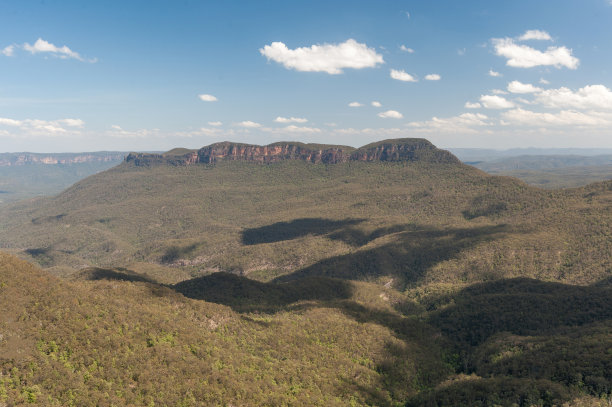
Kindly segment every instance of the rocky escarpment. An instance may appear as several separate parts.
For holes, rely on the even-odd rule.
[[[29,153],[4,153],[0,154],[0,167],[11,166],[33,165],[37,164],[40,165],[75,164],[94,163],[119,162],[124,159],[126,153],[118,152],[95,152],[93,153],[65,153],[51,154]]]
[[[126,158],[126,162],[136,166],[148,166],[164,164],[169,165],[188,165],[200,163],[208,164],[226,160],[270,163],[287,160],[297,160],[315,163],[335,164],[351,161],[414,161],[444,163],[457,163],[461,162],[449,152],[437,148],[426,139],[393,139],[370,144],[357,149],[347,146],[306,144],[293,142],[281,142],[264,146],[227,142],[215,143],[197,150],[175,149],[163,154],[130,153]]]

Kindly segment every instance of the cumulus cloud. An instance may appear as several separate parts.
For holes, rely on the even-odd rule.
[[[514,103],[508,100],[503,97],[496,95],[481,95],[480,101],[485,108],[492,109],[506,109],[514,107]]]
[[[351,102],[347,105],[350,107],[361,107],[364,105],[360,103],[355,101],[356,102]]]
[[[378,113],[378,116],[382,118],[390,118],[399,119],[403,118],[403,115],[401,113],[394,110],[389,110],[384,112]]]
[[[425,80],[433,81],[437,81],[441,79],[441,76],[438,74],[429,74],[425,76]]]
[[[502,113],[502,118],[512,124],[518,125],[535,126],[549,125],[556,126],[608,126],[612,123],[611,116],[594,113],[586,113],[568,110],[564,110],[556,113],[542,113],[518,108]]]
[[[568,88],[564,87],[557,89],[551,89],[540,92],[536,97],[536,102],[551,108],[566,108],[589,109],[612,109],[612,91],[603,85],[590,85],[579,89],[575,92]]]
[[[548,40],[548,41],[552,40],[552,39],[548,32],[539,30],[528,30],[522,35],[518,38],[519,41],[536,40]]]
[[[96,62],[96,59],[85,60],[79,53],[72,50],[66,45],[59,47],[49,42],[42,39],[43,38],[38,38],[36,42],[32,45],[28,43],[23,43],[23,49],[33,54],[43,53],[47,53],[62,59],[75,59],[84,62]]]
[[[246,120],[248,121],[244,121],[236,123],[237,126],[247,128],[257,128],[261,127],[261,124],[256,122],[250,121]]]
[[[543,89],[533,86],[535,85],[522,83],[520,81],[514,80],[508,84],[507,88],[509,92],[519,94],[523,94],[540,92]]]
[[[382,104],[378,101],[372,101],[371,104],[374,107],[382,107]]]
[[[503,75],[500,73],[495,71],[494,72],[491,68],[488,73],[489,76],[494,77],[500,77]]]
[[[9,57],[14,55],[14,51],[15,47],[14,45],[10,45],[3,48],[0,52],[1,53],[6,56],[10,56]]]
[[[217,127],[222,126],[223,123],[220,121],[210,121],[212,122],[208,122],[208,125]]]
[[[372,48],[368,48],[366,44],[359,43],[353,39],[349,39],[343,43],[315,45],[293,49],[289,49],[283,42],[274,42],[265,46],[258,51],[269,60],[280,63],[288,69],[294,69],[298,71],[311,72],[325,72],[329,74],[341,74],[345,68],[360,69],[374,67],[384,63],[383,57]]]
[[[492,42],[494,46],[496,55],[507,58],[506,65],[514,67],[525,68],[530,68],[540,66],[553,66],[557,68],[565,67],[571,69],[577,69],[580,60],[572,55],[572,51],[564,46],[558,47],[548,47],[544,52],[522,44],[518,44],[511,38],[493,38]]]
[[[200,94],[198,96],[200,100],[208,102],[213,102],[218,100],[217,97],[214,96],[209,94]]]
[[[458,116],[447,118],[442,118],[434,117],[430,120],[426,121],[411,122],[407,124],[414,129],[426,132],[457,132],[470,133],[474,132],[473,128],[492,125],[488,122],[488,118],[486,115],[479,113],[465,113]]]
[[[466,102],[464,106],[465,108],[472,109],[480,108],[481,106],[481,104],[477,102],[471,103],[473,102]]]
[[[416,79],[411,75],[402,70],[398,70],[392,69],[390,71],[390,77],[396,80],[407,82],[417,82],[417,79]]]
[[[279,116],[279,117],[276,118],[275,117],[274,122],[281,123],[306,123],[308,120],[304,118],[300,118],[292,117],[287,118]]]
[[[406,45],[401,45],[400,48],[401,51],[409,53],[414,53],[414,49],[404,46]]]

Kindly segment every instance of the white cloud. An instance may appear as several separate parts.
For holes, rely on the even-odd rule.
[[[0,52],[1,53],[6,56],[10,56],[9,57],[14,55],[14,51],[15,47],[14,45],[11,45],[7,46],[1,51]]]
[[[503,75],[500,73],[495,71],[494,72],[491,68],[488,73],[489,76],[494,77],[500,77]]]
[[[438,74],[429,74],[425,76],[425,80],[433,81],[437,81],[441,79],[441,76]]]
[[[111,137],[125,139],[135,138],[140,139],[147,138],[160,135],[159,129],[140,129],[132,131],[125,130],[118,125],[111,125],[111,130],[105,133]]]
[[[479,113],[465,113],[458,116],[447,118],[441,118],[433,117],[430,121],[411,122],[407,124],[414,129],[426,132],[447,132],[458,133],[456,132],[470,133],[474,132],[474,127],[491,126],[486,115]]]
[[[292,125],[290,125],[280,129],[287,132],[296,133],[319,133],[322,131],[318,128],[308,127],[304,127]]]
[[[364,105],[360,103],[355,101],[356,102],[351,102],[347,105],[350,107],[361,107]]]
[[[61,134],[72,135],[78,134],[79,132],[78,128],[82,128],[85,124],[83,120],[79,119],[69,118],[53,120],[29,119],[19,120],[8,118],[4,118],[0,117],[0,126],[11,127],[13,130],[9,134],[16,137],[43,136],[49,136]]]
[[[466,48],[462,48],[457,50],[457,54],[460,56],[464,56],[466,53]]]
[[[73,51],[65,45],[61,47],[58,47],[51,43],[46,41],[39,37],[36,42],[32,45],[28,43],[23,43],[23,49],[33,54],[42,53],[49,53],[53,55],[62,59],[75,59],[81,61],[87,61],[77,52]],[[91,59],[87,62],[96,62],[96,59]]]
[[[400,47],[400,50],[404,52],[410,53],[414,53],[415,52],[414,49],[407,47],[406,46],[402,44]]]
[[[550,125],[555,126],[609,126],[612,122],[612,117],[594,113],[586,113],[568,110],[564,110],[557,113],[541,113],[518,108],[502,113],[503,119],[513,124],[519,125],[536,126]]]
[[[280,116],[276,118],[275,117],[274,122],[281,123],[293,123],[291,122],[298,123],[306,123],[308,120],[304,118],[300,118],[292,117],[289,118],[281,117]]]
[[[374,107],[382,107],[382,104],[378,101],[372,101],[371,104]]]
[[[514,80],[508,84],[507,88],[509,92],[519,94],[535,93],[541,91],[542,89],[534,86],[531,84],[526,84],[519,82],[521,81]]]
[[[4,118],[0,117],[0,125],[11,126],[16,127],[21,126],[22,122],[23,121],[8,118]]]
[[[476,109],[481,107],[481,104],[477,102],[474,103],[470,102],[466,102],[464,106],[465,108],[472,109]]]
[[[378,113],[378,116],[382,118],[390,118],[399,119],[403,118],[403,115],[401,113],[394,110],[389,110],[384,112]]]
[[[208,102],[213,102],[218,100],[217,97],[214,96],[209,94],[200,94],[198,96],[200,100]]]
[[[220,121],[212,121],[207,123],[211,126],[213,126],[217,127],[222,126],[223,123]]]
[[[261,127],[261,124],[256,122],[250,121],[243,121],[235,124],[240,127],[251,128],[257,128]]]
[[[612,91],[603,85],[590,85],[582,88],[575,92],[568,88],[564,87],[557,89],[551,89],[540,92],[536,97],[537,102],[547,107],[554,108],[600,109],[612,109]]]
[[[390,71],[390,77],[397,80],[407,82],[417,82],[417,80],[411,75],[402,70],[398,70],[392,69]]]
[[[491,92],[492,94],[497,95],[504,94],[502,95],[508,94],[508,92],[500,89],[492,89]]]
[[[548,32],[539,30],[528,30],[522,35],[518,38],[519,41],[534,40],[546,40],[548,41],[553,40],[552,39]]]
[[[513,39],[509,38],[494,38],[492,41],[497,55],[507,58],[506,65],[514,67],[527,68],[542,66],[553,66],[557,68],[566,67],[570,69],[576,69],[579,64],[579,59],[573,56],[571,50],[563,46],[559,47],[549,47],[543,52],[525,45],[515,43]]]
[[[514,107],[514,104],[506,99],[500,96],[494,95],[481,95],[480,101],[485,108],[492,109],[506,109]]]
[[[360,69],[374,67],[384,63],[383,57],[372,48],[368,48],[366,44],[359,43],[353,39],[349,39],[343,43],[335,44],[312,45],[311,47],[304,47],[293,49],[289,49],[283,42],[274,42],[259,49],[260,53],[268,59],[280,63],[288,69],[294,69],[298,71],[311,72],[325,72],[329,74],[342,74],[344,68]]]
[[[72,119],[68,118],[66,119],[61,119],[57,121],[60,123],[62,123],[70,127],[83,127],[84,125],[84,121],[80,119]]]
[[[516,98],[515,97],[514,101],[519,103],[528,105],[532,105],[535,103],[533,102],[528,100],[520,97]]]

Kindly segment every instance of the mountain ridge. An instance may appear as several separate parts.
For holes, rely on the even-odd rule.
[[[213,164],[221,160],[246,161],[264,163],[269,163],[287,160],[299,160],[314,163],[334,164],[352,161],[387,161],[391,162],[404,161],[416,161],[438,163],[459,164],[460,162],[456,157],[447,151],[439,149],[426,139],[412,138],[402,138],[385,140],[366,145],[356,149],[351,146],[307,144],[296,142],[278,142],[266,145],[257,145],[231,142],[227,141],[212,144],[197,150],[175,149],[163,154],[129,153],[124,162],[137,166],[172,165]]]

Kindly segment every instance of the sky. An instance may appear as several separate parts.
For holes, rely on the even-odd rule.
[[[182,0],[164,1],[0,0],[0,152],[161,151],[177,147],[198,148],[222,140],[266,145],[281,140],[357,146],[388,138],[423,137],[444,148],[612,148],[612,0],[388,1],[204,1]]]

